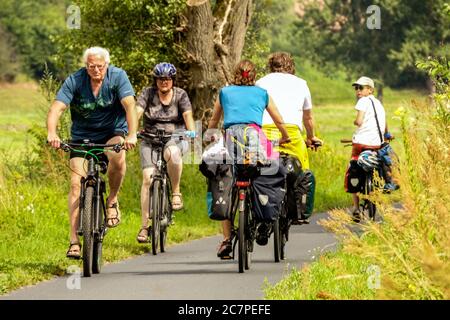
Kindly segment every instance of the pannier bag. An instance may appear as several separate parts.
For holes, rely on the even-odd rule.
[[[305,170],[300,173],[296,182],[294,185],[294,190],[297,195],[296,202],[297,210],[301,215],[301,219],[306,219],[310,217],[313,211],[314,207],[314,201],[316,181],[312,171],[310,170]]]
[[[208,211],[208,216],[214,220],[225,220],[230,218],[231,202],[233,182],[232,165],[226,164],[207,164],[203,161],[200,165],[200,170],[207,178],[207,195],[206,195]]]
[[[259,175],[251,181],[252,195],[252,209],[257,221],[264,221],[268,222],[276,220],[280,212],[282,202],[284,198],[286,190],[285,189],[285,183],[286,171],[283,165],[277,165],[278,169],[276,173],[271,175]]]
[[[207,179],[207,192],[206,196],[208,212],[209,217],[214,220],[222,220],[229,219],[230,215],[233,180],[232,165],[230,164],[226,164],[227,153],[225,148],[223,145],[223,139],[221,138],[220,140],[207,148],[207,149],[202,156],[202,162],[199,166],[199,170]]]
[[[287,171],[287,187],[288,191],[287,198],[287,210],[288,218],[293,220],[306,219],[310,217],[314,208],[315,184],[316,186],[315,178],[311,170],[302,171],[301,164],[297,158],[292,156],[283,156],[283,164]]]
[[[345,188],[346,192],[351,193],[355,193],[362,192],[364,187],[365,179],[365,173],[363,169],[358,165],[356,160],[351,160],[347,169],[345,177]]]

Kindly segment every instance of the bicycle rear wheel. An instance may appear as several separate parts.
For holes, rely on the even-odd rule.
[[[371,220],[375,221],[376,212],[376,208],[375,204],[371,201],[367,199],[366,198],[364,206],[366,211],[367,211],[368,216]],[[365,184],[365,191],[366,195],[370,195],[370,194],[373,190],[373,185],[372,176],[368,176],[366,179]]]
[[[276,262],[280,262],[281,254],[281,238],[280,227],[279,218],[278,218],[273,222],[273,226],[274,246],[274,261]]]
[[[94,190],[93,186],[88,186],[85,191],[83,207],[82,214],[83,246],[83,273],[84,277],[90,277],[92,273],[93,257],[94,236],[93,233],[93,208]]]
[[[247,259],[247,243],[245,235],[246,227],[247,229],[246,222],[246,216],[244,208],[245,204],[245,199],[243,200],[239,200],[239,214],[238,237],[238,257],[239,273],[243,273],[244,271]]]
[[[161,182],[159,180],[155,180],[152,185],[151,209],[152,223],[152,230],[151,234],[152,238],[151,241],[152,247],[152,251],[153,255],[157,255],[158,248],[160,237],[160,228],[161,206],[161,201],[160,192],[161,194],[160,186]]]

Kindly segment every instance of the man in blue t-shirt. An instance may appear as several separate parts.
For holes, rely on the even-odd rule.
[[[67,78],[58,92],[55,100],[52,104],[47,118],[48,142],[53,148],[59,148],[61,141],[57,133],[57,125],[60,117],[65,110],[70,107],[72,123],[71,132],[72,141],[81,143],[88,138],[90,143],[109,144],[123,143],[124,149],[128,150],[134,148],[137,142],[136,132],[138,123],[133,89],[125,71],[111,65],[109,53],[105,48],[93,47],[85,51],[83,57],[85,66]],[[80,177],[86,175],[84,153],[71,152],[70,157],[71,180],[69,196],[70,227],[70,246],[66,255],[70,258],[80,258],[80,252],[81,248],[77,233],[79,217]],[[117,226],[120,222],[120,214],[117,197],[126,171],[125,151],[119,153],[105,152],[109,162],[108,169],[108,177],[110,193],[107,199],[107,216],[106,223],[109,228]]]

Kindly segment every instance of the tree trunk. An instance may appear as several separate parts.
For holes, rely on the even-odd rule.
[[[383,102],[383,84],[378,84],[377,93],[377,98],[382,104]]]
[[[202,120],[204,126],[210,117],[212,108],[215,100],[221,87],[233,81],[231,77],[234,66],[240,61],[245,39],[245,35],[250,22],[252,11],[252,0],[216,0],[213,9],[209,0],[187,0],[187,9],[188,26],[187,37],[187,57],[189,65],[189,78],[188,93],[193,106],[195,119]]]

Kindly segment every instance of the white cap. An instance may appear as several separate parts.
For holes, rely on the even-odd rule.
[[[357,85],[368,86],[372,88],[374,88],[374,82],[371,78],[363,76],[364,77],[360,77],[357,81],[352,84],[352,86]]]

